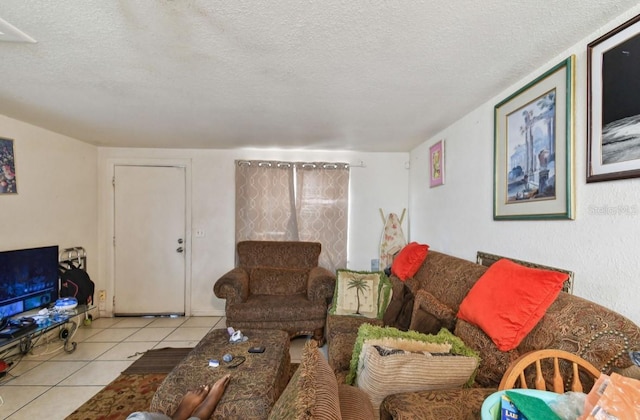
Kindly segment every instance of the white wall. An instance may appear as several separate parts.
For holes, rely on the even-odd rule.
[[[640,307],[637,302],[640,291],[640,178],[635,179],[586,184],[586,111],[586,44],[640,13],[639,6],[604,27],[598,30],[521,81],[499,93],[495,97],[411,152],[410,189],[410,210],[413,215],[410,226],[411,239],[429,244],[432,248],[473,261],[479,250],[575,271],[574,293],[615,310],[640,324]],[[493,111],[496,104],[571,54],[576,54],[575,141],[576,217],[574,221],[493,221]],[[446,139],[446,185],[431,189],[427,185],[429,147],[439,139]],[[623,208],[636,209],[633,213],[598,215],[596,209],[606,208],[614,209]]]
[[[76,246],[83,246],[88,252],[88,270],[92,278],[97,280],[98,257],[97,252],[97,147],[0,115],[0,137],[14,139],[14,148],[18,194],[0,194],[0,250],[8,250],[53,245],[58,245],[61,249]]]
[[[404,168],[409,159],[409,153],[361,153],[341,151],[290,151],[266,150],[166,150],[105,148],[99,150],[99,185],[101,280],[100,288],[104,288],[111,297],[113,289],[112,269],[109,256],[110,251],[111,225],[108,214],[111,203],[111,169],[114,162],[151,162],[183,160],[190,162],[191,178],[191,232],[204,229],[206,237],[196,238],[192,235],[186,235],[191,238],[190,293],[190,311],[192,315],[224,315],[224,301],[216,298],[212,292],[213,285],[219,277],[234,266],[235,218],[235,173],[234,160],[239,159],[259,159],[293,161],[340,161],[356,164],[363,160],[365,167],[355,167],[351,168],[348,268],[359,270],[370,270],[370,260],[377,257],[383,225],[378,208],[383,208],[385,214],[392,212],[401,213],[403,209],[408,207],[408,189],[409,171]],[[111,300],[107,299],[107,313],[111,310]]]

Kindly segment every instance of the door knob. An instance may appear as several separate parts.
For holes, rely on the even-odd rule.
[[[184,242],[182,238],[180,238],[177,240],[178,244],[182,244]]]
[[[176,252],[181,253],[184,251],[183,247],[178,247],[176,250]]]

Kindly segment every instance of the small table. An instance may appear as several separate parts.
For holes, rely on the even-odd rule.
[[[27,312],[20,314],[17,319],[22,317],[33,318],[35,323],[28,328],[13,330],[8,327],[3,332],[8,335],[5,337],[0,337],[0,349],[18,347],[20,348],[21,353],[25,354],[29,352],[41,336],[53,329],[69,323],[69,328],[60,332],[59,337],[63,342],[63,348],[65,352],[70,353],[74,352],[78,343],[69,341],[73,336],[78,327],[78,323],[82,323],[79,316],[83,315],[85,319],[91,319],[88,311],[94,308],[86,305],[78,305],[75,308],[63,311],[50,311],[45,315],[41,315],[37,313]]]
[[[250,330],[241,332],[249,339],[245,342],[230,344],[227,329],[217,329],[209,332],[185,358],[168,375],[153,396],[149,411],[163,413],[170,416],[174,413],[180,401],[188,390],[193,390],[204,384],[211,384],[228,373],[231,374],[230,382],[212,417],[214,419],[267,419],[271,409],[286,386],[289,379],[290,359],[289,347],[290,343],[289,335],[283,331],[275,330]],[[249,353],[248,348],[257,346],[265,346],[265,353]],[[234,359],[229,364],[222,360],[225,353],[231,354]],[[220,367],[210,367],[209,362],[213,358],[220,362]],[[241,356],[246,360],[236,367],[228,368],[236,363]]]

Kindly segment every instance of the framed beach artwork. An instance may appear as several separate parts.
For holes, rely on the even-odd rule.
[[[15,167],[14,141],[10,139],[0,138],[0,194],[17,194],[17,187]]]
[[[440,140],[430,147],[429,151],[430,163],[429,167],[430,169],[429,182],[430,180],[430,187],[434,187],[439,186],[444,184],[445,169],[444,150],[444,140]]]
[[[494,220],[555,219],[574,219],[573,181],[574,89],[575,56],[570,56],[496,105],[494,114]]]
[[[587,182],[593,182],[640,177],[640,76],[640,15],[639,15],[587,45],[588,59],[587,63],[588,117],[587,172]]]

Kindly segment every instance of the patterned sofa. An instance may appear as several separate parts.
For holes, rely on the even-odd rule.
[[[271,329],[287,331],[291,337],[299,335],[312,335],[320,343],[324,343],[324,329],[328,304],[332,299],[335,286],[335,275],[322,267],[318,267],[318,261],[322,244],[315,242],[277,241],[242,241],[237,244],[238,262],[237,267],[223,275],[213,286],[216,297],[226,299],[226,324],[236,329]]]
[[[547,348],[555,348],[565,350],[581,356],[606,373],[631,367],[632,363],[628,355],[628,350],[640,350],[640,328],[628,319],[615,312],[588,300],[561,291],[540,321],[515,349],[506,352],[500,351],[491,339],[479,328],[462,320],[456,320],[453,332],[470,347],[479,352],[481,359],[473,387],[465,389],[451,389],[394,394],[386,397],[380,408],[380,419],[406,419],[479,418],[482,401],[495,391],[508,365],[521,355],[529,351]],[[430,250],[428,256],[416,274],[404,283],[415,296],[421,290],[427,291],[456,314],[462,301],[474,284],[487,270],[486,266]],[[329,362],[339,379],[343,380],[347,373],[358,328],[364,319],[348,316],[328,315],[326,328]],[[402,294],[404,284],[392,276],[394,295]],[[368,319],[370,323],[381,325],[383,321]],[[418,307],[413,307],[413,317],[417,313]]]

